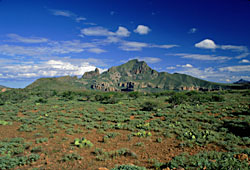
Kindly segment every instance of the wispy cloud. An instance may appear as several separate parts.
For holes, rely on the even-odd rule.
[[[250,65],[235,65],[237,66],[233,66],[223,67],[219,68],[220,71],[224,71],[235,72],[250,72]]]
[[[106,52],[105,50],[98,48],[92,48],[88,49],[88,51],[94,53],[98,54]]]
[[[75,16],[75,14],[69,11],[65,10],[50,9],[51,13],[56,16],[58,16],[71,17]]]
[[[215,61],[224,60],[230,60],[231,58],[232,57],[223,56],[207,55],[199,54],[195,54],[181,53],[178,53],[174,54],[165,54],[168,56],[178,56],[182,58],[186,58],[190,59],[199,60]]]
[[[84,17],[78,16],[74,13],[70,11],[66,10],[51,9],[48,10],[53,14],[51,15],[59,16],[68,17],[76,21],[77,22],[84,21],[87,19]]]
[[[18,42],[27,43],[35,43],[42,42],[46,40],[46,42],[41,45],[28,45],[27,47],[27,44],[22,45],[18,44],[19,45],[13,44],[6,44],[0,45],[0,54],[8,56],[48,56],[61,54],[80,53],[87,50],[88,52],[92,52],[97,53],[97,48],[98,50],[97,44],[96,44],[92,42],[87,43],[89,42],[84,43],[79,40],[63,41],[52,41],[44,38],[36,39],[31,39],[23,37],[17,36],[15,36],[16,40],[18,40]],[[101,51],[99,48],[99,53],[104,52],[104,50]],[[90,49],[94,49],[95,50],[90,50]]]
[[[247,47],[246,46],[242,46],[228,45],[222,45],[218,47],[224,50],[230,50],[237,51],[241,51],[245,52],[248,51]]]
[[[7,38],[8,36],[12,41],[16,42],[27,43],[43,43],[48,42],[48,39],[47,38],[35,37],[23,37],[19,35],[15,34],[7,34]]]
[[[141,51],[143,47],[144,48],[149,46],[148,45],[147,43],[140,42],[124,41],[119,48],[125,51]]]
[[[130,58],[127,60],[121,60],[122,63],[125,63],[129,61],[129,60],[138,59],[140,61],[146,61],[144,62],[152,64],[157,63],[163,61],[159,58],[155,57],[142,57],[138,56],[136,57]]]
[[[241,59],[247,57],[249,54],[250,56],[250,53],[246,52],[246,53],[241,54],[235,57],[237,59]]]
[[[120,46],[119,48],[125,51],[140,51],[144,48],[160,48],[167,49],[171,48],[178,47],[178,45],[163,45],[151,44],[142,42],[128,41],[123,41]]]
[[[194,34],[197,30],[197,28],[192,28],[187,32],[190,34]]]

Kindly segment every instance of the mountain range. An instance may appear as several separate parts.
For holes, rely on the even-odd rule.
[[[85,90],[89,89],[105,91],[150,91],[150,92],[166,90],[213,90],[237,88],[242,88],[242,85],[238,84],[226,84],[211,82],[207,81],[184,74],[176,73],[172,74],[165,72],[158,72],[148,66],[146,62],[135,59],[129,61],[126,63],[119,66],[115,66],[110,68],[106,71],[101,74],[98,68],[93,71],[84,73],[84,75],[80,78],[67,76],[55,78],[41,78],[37,80],[25,88],[31,88],[48,89],[85,89]]]

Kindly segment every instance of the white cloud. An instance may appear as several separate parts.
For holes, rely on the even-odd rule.
[[[191,28],[188,33],[191,34],[195,33],[197,30],[197,28]]]
[[[248,50],[249,49],[245,46],[228,45],[219,45],[215,44],[215,42],[214,41],[209,39],[206,39],[200,42],[195,44],[195,47],[199,48],[210,49],[214,50],[215,49],[230,50],[234,51],[245,52],[245,54]]]
[[[197,54],[180,53],[179,53],[175,53],[177,54],[165,54],[171,56],[171,55],[174,56],[180,56],[181,58],[185,58],[198,60],[202,60],[206,61],[205,60],[209,61],[224,60],[228,60],[232,59],[230,57],[222,56],[209,55]]]
[[[188,68],[192,68],[193,66],[190,64],[186,64],[184,65],[175,65],[178,67]]]
[[[116,30],[116,35],[119,36],[123,37],[127,37],[131,34],[130,33],[127,28],[120,26],[119,25],[117,32]]]
[[[87,62],[85,62],[74,64],[70,62],[59,60],[47,60],[49,61],[44,61],[36,64],[30,65],[23,63],[18,64],[14,65],[9,65],[1,67],[0,70],[2,75],[1,78],[8,79],[15,78],[16,80],[21,79],[25,79],[43,77],[48,77],[63,76],[67,75],[74,76],[80,76],[84,74],[86,72],[95,70],[96,66],[93,65]],[[100,69],[101,72],[105,71],[105,69]]]
[[[214,41],[209,39],[206,39],[200,42],[195,44],[195,47],[199,48],[210,49],[216,49],[217,47],[217,46]]]
[[[148,26],[142,25],[138,25],[136,29],[135,28],[134,32],[142,35],[148,34],[151,30]]]
[[[239,62],[240,63],[250,63],[250,61],[246,59],[244,59]]]
[[[235,66],[231,66],[219,68],[220,71],[224,71],[235,72],[250,72],[250,65],[239,65]]]
[[[23,37],[16,34],[7,34],[7,37],[11,38],[14,42],[29,43],[43,43],[48,42],[48,39],[47,38],[35,37],[30,37],[26,38],[28,37]]]
[[[114,16],[113,15],[116,13],[114,11],[110,11],[110,15]]]
[[[85,28],[81,30],[81,32],[83,35],[90,36],[105,36],[109,37],[110,36],[114,36],[127,37],[131,34],[130,33],[127,29],[127,28],[120,26],[119,26],[117,31],[116,32],[112,32],[107,29],[103,27],[95,27]]]
[[[91,48],[87,50],[90,52],[92,52],[98,54],[106,52],[105,50],[98,48]]]
[[[108,30],[108,29],[101,27],[92,27],[88,28],[85,28],[81,30],[81,33],[87,36],[110,36],[114,35],[114,33],[109,31]]]

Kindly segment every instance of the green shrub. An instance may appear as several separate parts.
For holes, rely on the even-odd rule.
[[[153,101],[147,101],[142,104],[141,105],[142,110],[145,111],[150,111],[157,110],[157,109],[159,105],[157,102]]]
[[[186,102],[188,98],[188,96],[183,93],[179,93],[181,92],[177,93],[176,93],[168,99],[166,101],[174,105],[178,105]]]
[[[70,153],[72,154],[67,154],[62,157],[61,161],[64,162],[77,160],[81,160],[84,158],[79,155],[75,153]]]
[[[48,101],[48,100],[43,98],[39,98],[39,99],[34,102],[37,103],[47,103]]]
[[[48,142],[48,138],[39,138],[37,139],[36,140],[36,144]]]
[[[203,152],[192,156],[183,154],[175,157],[169,162],[164,166],[166,166],[172,169],[182,167],[186,169],[199,169],[201,170],[205,168],[208,169],[249,169],[249,165],[247,161],[248,160],[241,160],[236,158],[236,155],[240,153],[228,152],[220,152],[212,151],[210,152]]]
[[[74,141],[73,145],[74,145],[81,148],[85,147],[89,147],[89,148],[93,146],[93,143],[92,145],[91,141],[88,140],[83,137],[84,138],[80,139],[76,138]]]
[[[110,170],[146,170],[146,168],[144,167],[140,167],[132,165],[121,165],[117,167]]]

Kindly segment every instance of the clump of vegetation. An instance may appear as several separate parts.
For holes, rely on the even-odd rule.
[[[89,147],[89,148],[94,146],[93,143],[90,143],[92,142],[83,137],[84,138],[80,139],[76,138],[74,141],[73,145],[74,145],[81,148],[85,147]]]
[[[147,101],[142,104],[141,105],[142,110],[141,108],[141,110],[146,111],[153,111],[157,110],[157,109],[159,105],[157,102],[153,101]]]
[[[133,136],[142,137],[148,137],[152,136],[151,132],[147,132],[143,130],[142,130],[140,131],[139,131],[135,133],[133,133]]]
[[[102,149],[98,148],[97,147],[93,153],[95,156],[96,154],[96,159],[99,161],[104,161],[108,159],[124,156],[127,157],[137,158],[137,155],[133,152],[126,148],[122,148],[114,151],[106,152]]]
[[[37,161],[40,157],[39,155],[31,153],[27,153],[29,148],[31,144],[26,142],[25,142],[23,138],[11,138],[13,139],[8,139],[1,141],[0,142],[0,169],[12,169],[18,166],[28,165],[32,163],[33,162]]]
[[[121,165],[117,167],[110,170],[146,170],[146,168],[144,167],[140,167],[133,165]]]
[[[0,120],[0,125],[12,125],[12,122],[4,121],[5,120]]]
[[[62,157],[61,161],[64,162],[77,160],[81,160],[84,158],[79,155],[75,153],[69,153],[71,154],[67,154]]]
[[[37,144],[42,143],[48,142],[48,138],[39,138],[35,140],[37,141],[36,142]]]
[[[248,157],[246,153],[244,159],[238,159],[240,158],[236,156],[243,153],[225,152],[219,152],[213,151],[211,152],[203,152],[192,156],[184,154],[175,157],[169,162],[164,166],[172,169],[174,168],[178,168],[182,167],[186,169],[236,169],[247,169],[249,168]]]

